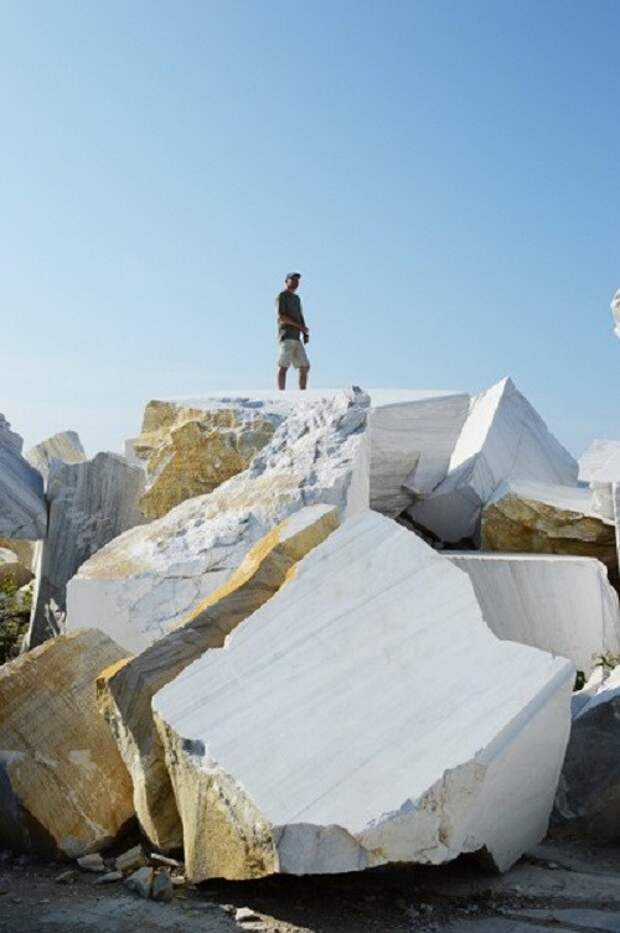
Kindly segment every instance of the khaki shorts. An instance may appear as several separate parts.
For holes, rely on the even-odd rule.
[[[280,343],[281,348],[278,363],[279,368],[288,368],[292,366],[297,369],[305,368],[309,368],[310,364],[302,341],[294,339],[285,339]]]

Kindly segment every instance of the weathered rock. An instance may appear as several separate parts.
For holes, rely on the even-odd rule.
[[[47,538],[40,546],[40,554],[30,627],[26,639],[26,647],[34,647],[62,631],[66,613],[66,585],[82,564],[102,547],[123,532],[145,521],[137,506],[137,501],[143,489],[144,475],[141,469],[130,466],[123,457],[112,453],[99,453],[92,460],[71,464],[61,464],[57,462],[48,482],[49,521]]]
[[[386,515],[395,516],[414,500],[430,491],[445,475],[453,449],[467,414],[470,400],[468,394],[438,390],[400,389],[369,389],[370,405],[369,433],[371,454],[369,483],[371,508]],[[330,389],[315,389],[302,392],[290,391],[248,390],[214,394],[210,396],[178,400],[173,404],[208,412],[234,409],[242,419],[248,410],[278,423],[289,416],[300,405],[323,403],[340,395],[342,390]]]
[[[428,494],[445,476],[453,450],[468,413],[470,399],[467,394],[457,394],[372,405],[370,417],[371,458],[370,463],[370,504],[373,509],[391,517],[396,517],[417,498]]]
[[[589,558],[567,556],[455,552],[448,555],[453,563],[470,577],[485,620],[497,637],[533,646],[571,659],[579,670],[588,675],[602,655],[620,654],[620,615],[618,595],[608,582],[606,569],[599,561]]]
[[[101,873],[106,871],[106,867],[104,861],[99,853],[89,853],[77,859],[77,863],[81,870],[96,873]]]
[[[133,450],[145,463],[147,478],[146,487],[139,506],[148,519],[159,518],[186,499],[209,493],[226,480],[246,469],[255,454],[269,442],[283,417],[269,412],[263,414],[259,408],[231,402],[227,408],[221,404],[210,409],[189,408],[168,401],[152,401],[146,406],[141,435],[133,441]]]
[[[134,870],[146,864],[146,859],[141,845],[137,845],[123,853],[115,859],[115,867],[117,871],[125,872]]]
[[[322,502],[338,506],[342,514],[351,514],[369,505],[367,427],[368,396],[356,389],[325,401],[302,403],[284,421],[269,444],[255,457],[251,468],[226,482],[208,495],[188,500],[151,524],[129,530],[84,563],[67,588],[69,630],[89,622],[114,636],[131,654],[139,652],[163,635],[201,600],[222,585],[237,568],[252,545],[270,529],[305,505]]]
[[[130,889],[144,898],[149,898],[152,890],[154,870],[150,867],[146,866],[139,869],[131,875],[125,881],[125,885]]]
[[[183,845],[182,828],[160,741],[154,725],[151,710],[151,701],[154,694],[209,648],[221,646],[229,633],[242,621],[269,599],[282,585],[298,561],[338,526],[338,511],[333,506],[314,505],[304,509],[287,519],[254,545],[236,572],[223,586],[199,603],[178,627],[134,658],[113,666],[99,677],[97,685],[98,704],[110,727],[133,780],[135,811],[144,831],[153,844],[164,851],[179,848]]]
[[[505,379],[472,400],[470,411],[451,456],[447,474],[427,499],[411,507],[407,512],[413,520],[447,543],[478,537],[481,509],[490,500],[500,483],[510,480],[576,485],[578,469],[576,462],[551,434],[542,419],[509,379]]]
[[[482,548],[494,551],[565,554],[595,557],[607,567],[610,580],[617,588],[619,582],[614,525],[594,511],[591,502],[591,493],[587,488],[546,485],[534,483],[513,482],[501,485],[484,510],[482,520]]]
[[[17,557],[20,563],[27,569],[32,571],[34,564],[34,557],[36,542],[24,540],[4,538],[0,538],[0,548],[12,551]]]
[[[122,656],[120,649],[104,634],[96,630],[86,630],[58,638],[0,667],[0,843],[13,848],[55,855],[59,852],[75,858],[99,849],[111,841],[123,825],[133,814],[131,781],[106,724],[95,707],[95,679],[99,671]]]
[[[292,580],[230,635],[223,648],[208,651],[153,697],[153,707],[183,824],[187,876],[196,881],[215,876],[243,879],[277,872],[299,874],[346,872],[394,861],[442,863],[464,851],[486,851],[502,870],[544,835],[568,735],[573,664],[531,648],[497,640],[484,623],[468,576],[393,521],[370,511],[349,520],[300,563]]]
[[[95,884],[100,885],[114,883],[123,880],[123,873],[117,870],[113,871],[107,872],[96,879]]]
[[[47,522],[47,511],[43,494],[43,479],[40,473],[30,465],[21,454],[23,443],[22,438],[10,430],[10,425],[0,413],[0,535],[9,538],[36,540],[45,537]]]
[[[173,900],[174,894],[173,886],[169,870],[165,869],[161,869],[156,871],[153,879],[151,895],[153,900],[167,903]]]
[[[33,575],[30,569],[24,566],[13,551],[0,547],[0,584],[10,579],[12,580],[17,588],[23,587],[33,579]]]
[[[620,666],[618,666],[601,685],[594,695],[584,704],[577,706],[565,759],[558,787],[552,818],[552,830],[555,835],[567,834],[588,836],[600,842],[620,840]]]
[[[55,461],[63,463],[77,463],[85,461],[87,458],[78,435],[76,432],[70,430],[55,434],[35,446],[25,453],[25,457],[32,466],[40,472],[46,482],[47,481],[52,463]]]

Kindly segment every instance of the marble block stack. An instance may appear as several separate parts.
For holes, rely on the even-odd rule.
[[[31,692],[40,716],[54,716],[59,728],[37,729],[15,759],[11,744],[21,723],[0,710],[0,763],[12,795],[0,797],[0,845],[69,852],[65,825],[35,792],[41,760],[58,762],[56,794],[72,782],[79,790],[79,806],[66,817],[76,823],[76,848],[101,849],[134,814],[146,838],[163,853],[183,849],[188,879],[251,879],[275,873],[310,874],[357,871],[393,862],[442,864],[464,853],[478,854],[503,871],[545,835],[551,811],[575,814],[583,798],[581,830],[594,810],[578,766],[563,764],[566,748],[577,763],[603,714],[583,713],[579,741],[571,739],[571,696],[577,670],[594,683],[620,653],[618,541],[620,443],[598,441],[578,465],[509,378],[481,393],[347,388],[282,393],[246,390],[148,402],[141,431],[127,445],[128,458],[102,452],[89,461],[71,431],[40,444],[24,460],[19,440],[0,422],[0,533],[36,540],[34,607],[26,647],[46,643],[0,669],[7,698]],[[89,776],[100,767],[99,729],[114,748],[105,765],[118,782],[120,795],[108,820],[88,797]],[[53,681],[73,698],[61,711],[37,698],[37,679]],[[600,754],[593,786],[615,794],[608,755]],[[11,837],[3,839],[3,807],[11,809]],[[616,694],[607,689],[605,724]]]

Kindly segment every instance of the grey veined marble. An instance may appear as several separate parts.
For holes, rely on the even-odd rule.
[[[27,647],[32,648],[59,632],[65,619],[66,600],[66,584],[84,562],[102,547],[123,532],[146,520],[135,506],[144,489],[144,474],[142,469],[130,465],[122,456],[111,453],[99,453],[91,460],[74,464],[56,462],[48,482],[49,520],[48,538],[40,546],[39,562],[30,628],[26,640]]]
[[[60,432],[44,440],[25,453],[25,457],[32,466],[36,468],[47,482],[50,470],[55,460],[65,463],[84,462],[87,458],[79,437],[75,431],[69,430]]]
[[[22,454],[23,441],[21,437],[10,430],[10,425],[0,413],[0,536],[9,538],[35,540],[43,538],[46,532],[47,513],[43,492],[43,480],[41,474],[29,464]]]

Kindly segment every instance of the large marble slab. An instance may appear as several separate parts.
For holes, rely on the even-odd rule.
[[[577,463],[550,432],[543,420],[509,378],[501,381],[472,400],[469,413],[451,456],[446,476],[426,499],[407,510],[412,519],[445,542],[455,543],[464,539],[478,540],[481,510],[502,482],[515,480],[576,486],[578,470]]]
[[[609,583],[606,569],[598,560],[588,557],[525,554],[470,552],[455,552],[448,555],[456,567],[466,572],[471,580],[485,620],[497,637],[533,646],[571,659],[579,670],[588,677],[602,656],[620,655],[620,615],[618,595]]]
[[[367,420],[369,399],[362,391],[341,392],[332,398],[298,404],[276,431],[270,443],[255,457],[249,469],[233,477],[207,495],[185,501],[158,520],[124,533],[87,561],[69,583],[67,593],[67,630],[89,624],[103,629],[130,653],[138,653],[162,636],[203,598],[218,588],[235,571],[253,544],[274,526],[304,506],[319,503],[335,505],[344,517],[369,506],[369,478]]]
[[[275,873],[306,874],[355,871],[390,862],[443,863],[465,852],[484,852],[503,870],[544,835],[568,737],[574,664],[526,646],[498,640],[485,623],[468,576],[402,526],[370,510],[352,518],[301,561],[291,582],[229,635],[223,648],[209,650],[154,696],[153,707],[183,824],[186,872],[193,881],[219,876],[242,879]]]
[[[103,633],[90,629],[55,639],[0,667],[0,847],[30,851],[48,856],[75,858],[108,845],[133,815],[131,781],[112,737],[95,705],[95,679],[100,669],[122,658],[122,651]]]
[[[237,625],[268,600],[294,572],[295,564],[338,526],[338,510],[332,506],[315,505],[304,508],[288,518],[256,543],[232,577],[219,589],[201,601],[176,628],[134,658],[127,659],[103,672],[97,680],[98,704],[110,727],[133,780],[135,810],[142,829],[153,845],[160,850],[176,850],[183,845],[182,827],[164,759],[164,752],[153,722],[151,704],[153,695],[208,649],[221,646],[227,636]]]

